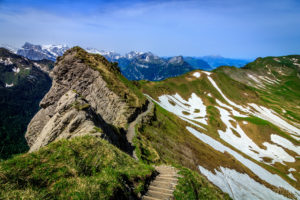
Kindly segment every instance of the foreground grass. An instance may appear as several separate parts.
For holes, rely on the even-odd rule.
[[[143,191],[146,180],[151,176],[154,169],[147,165],[138,163],[132,158],[104,140],[89,136],[75,138],[70,140],[61,140],[51,144],[33,153],[21,155],[0,163],[0,199],[123,199],[136,198],[139,192]]]
[[[186,168],[178,166],[175,166],[180,170],[178,174],[180,174],[182,177],[179,178],[178,184],[174,192],[174,198],[177,200],[187,200],[185,199],[193,200],[204,199],[208,200],[208,199],[212,200],[225,199],[231,199],[228,194],[225,194],[221,193],[217,188],[210,183],[205,178],[201,176],[197,173]]]

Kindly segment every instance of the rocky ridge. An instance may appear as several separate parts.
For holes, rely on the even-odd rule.
[[[30,147],[30,151],[34,151],[52,142],[61,138],[69,138],[80,135],[90,134],[97,135],[110,141],[120,147],[126,146],[124,131],[128,122],[135,118],[135,115],[143,109],[143,102],[146,106],[146,100],[140,100],[135,93],[129,90],[125,90],[125,84],[120,79],[121,75],[116,66],[110,63],[102,56],[93,54],[89,54],[79,47],[75,47],[66,52],[63,57],[59,58],[55,67],[51,73],[53,79],[53,83],[50,90],[43,99],[40,104],[41,109],[30,122],[25,136]],[[114,82],[107,81],[109,75],[109,80],[114,80]],[[118,92],[118,88],[123,91]]]

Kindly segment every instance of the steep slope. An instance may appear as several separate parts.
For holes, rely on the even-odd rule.
[[[138,199],[138,195],[145,190],[145,185],[150,179],[154,170],[153,168],[147,165],[139,163],[129,156],[104,140],[89,136],[79,137],[69,140],[61,140],[30,154],[25,154],[0,163],[0,199]]]
[[[296,56],[288,57],[295,62],[289,77],[289,81],[280,83],[286,86],[287,91],[293,90],[295,99],[289,98],[290,94],[282,93],[281,98],[286,101],[266,101],[266,93],[271,97],[276,97],[276,91],[259,90],[244,83],[245,79],[241,76],[239,81],[230,78],[231,71],[237,74],[253,74],[265,69],[254,62],[250,64],[251,68],[240,69],[225,67],[218,69],[214,72],[195,71],[179,77],[167,79],[160,82],[150,82],[144,81],[140,82],[143,92],[149,95],[157,104],[153,117],[148,124],[142,124],[138,129],[136,144],[138,151],[138,156],[149,163],[164,162],[170,163],[174,161],[190,168],[197,169],[211,181],[236,200],[245,198],[254,199],[264,198],[271,199],[300,198],[299,187],[299,140],[300,129],[298,115],[299,109],[294,109],[299,101],[299,90],[293,87],[299,84],[299,76],[296,71]],[[278,108],[284,107],[286,113],[293,113],[293,119]],[[280,67],[282,71],[289,70],[289,67]],[[224,70],[232,70],[225,73]]]
[[[74,47],[66,52],[63,57],[58,57],[56,66],[51,73],[53,79],[53,83],[50,90],[40,103],[41,109],[34,117],[29,124],[26,134],[27,141],[30,147],[30,151],[34,151],[47,144],[58,139],[71,137],[88,134],[95,134],[100,136],[106,138],[118,146],[126,149],[126,144],[125,131],[128,123],[132,121],[136,116],[140,112],[146,107],[147,103],[146,99],[138,90],[134,85],[123,77],[115,63],[109,63],[103,56],[95,54],[89,54],[79,47]]]
[[[48,74],[39,69],[39,67],[43,68],[47,67],[44,63],[40,63],[38,68],[36,63],[25,58],[15,54],[3,48],[0,48],[0,150],[0,158],[7,158],[14,154],[23,152],[27,150],[28,146],[24,137],[27,126],[31,119],[38,110],[39,108],[39,102],[51,86],[51,80],[48,75]],[[47,63],[47,66],[51,65],[51,63]]]

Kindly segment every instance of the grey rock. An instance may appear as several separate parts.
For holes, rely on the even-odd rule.
[[[48,144],[53,141],[63,138],[69,138],[81,135],[94,134],[101,128],[101,133],[97,133],[97,135],[116,143],[122,143],[122,137],[116,133],[115,129],[122,130],[126,129],[127,124],[129,120],[136,112],[136,108],[129,108],[126,102],[111,90],[98,71],[93,69],[74,57],[76,53],[71,51],[64,55],[63,59],[59,60],[50,75],[53,77],[53,83],[51,89],[45,96],[40,103],[41,110],[35,116],[31,121],[27,129],[25,137],[30,147],[30,151],[34,151]]]

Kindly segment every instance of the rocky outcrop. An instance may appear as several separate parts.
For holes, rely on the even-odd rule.
[[[121,147],[126,139],[121,132],[126,129],[128,121],[142,108],[129,106],[124,98],[111,89],[119,86],[115,85],[109,85],[105,80],[103,72],[109,73],[108,63],[105,59],[101,62],[93,57],[98,55],[94,55],[88,54],[79,48],[74,48],[66,52],[63,57],[59,59],[51,74],[53,81],[52,87],[40,103],[41,110],[35,116],[29,124],[25,137],[30,147],[30,151],[36,150],[55,140],[62,138],[69,138],[80,135],[93,134],[106,138]],[[110,78],[117,79],[118,76],[113,77],[113,73],[110,73]],[[80,52],[85,56],[84,58],[78,56]]]

